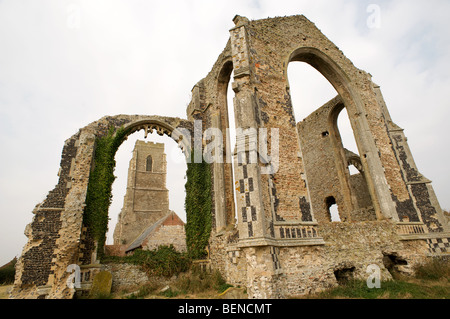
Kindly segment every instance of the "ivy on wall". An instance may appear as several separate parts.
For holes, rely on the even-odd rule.
[[[106,238],[106,233],[108,229],[108,210],[112,200],[112,185],[116,177],[114,175],[115,161],[114,157],[117,150],[122,143],[124,138],[129,132],[122,128],[116,130],[112,126],[106,135],[97,139],[95,149],[93,169],[90,175],[86,198],[86,204],[83,223],[87,227],[94,240],[98,241],[98,254],[102,255],[104,245]]]
[[[201,163],[194,163],[194,154],[192,151],[192,162],[187,164],[187,181],[185,185],[186,193],[185,203],[186,219],[187,221],[185,226],[187,250],[191,259],[201,259],[205,258],[207,254],[206,249],[209,241],[211,230],[211,209],[212,205],[211,194],[211,177],[210,166],[203,159]]]

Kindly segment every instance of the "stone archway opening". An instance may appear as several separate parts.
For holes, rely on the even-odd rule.
[[[230,77],[227,88],[227,101],[228,123],[228,130],[227,137],[229,142],[227,148],[227,150],[232,157],[228,159],[229,163],[228,165],[231,166],[231,173],[229,178],[231,185],[231,190],[233,194],[232,208],[232,212],[230,215],[234,216],[234,220],[229,220],[236,225],[238,219],[237,215],[235,186],[234,173],[234,163],[233,158],[236,145],[236,130],[235,117],[233,105],[233,101],[234,93],[231,87],[232,80],[234,77],[234,73],[232,70]]]
[[[146,134],[142,130],[129,135],[116,152],[115,158],[116,164],[115,172],[116,178],[112,186],[112,200],[108,215],[109,221],[106,246],[111,254],[123,254],[138,246],[144,249],[153,249],[160,245],[173,245],[179,251],[185,252],[185,240],[184,225],[186,221],[186,214],[184,210],[186,173],[187,166],[184,154],[172,138],[166,135],[152,134]],[[158,223],[162,224],[152,230],[148,229]]]
[[[341,177],[344,182],[342,183],[348,190],[348,194],[347,199],[351,208],[349,212],[350,220],[355,221],[365,221],[377,219],[374,207],[372,196],[370,192],[367,180],[368,177],[364,169],[356,140],[356,134],[352,127],[350,118],[346,107],[342,101],[338,101],[331,108],[329,115],[329,119],[336,156],[340,160]]]
[[[330,221],[330,209],[340,217],[331,218],[331,221],[375,220],[376,218],[372,196],[359,154],[358,140],[361,136],[349,115],[355,113],[350,111],[348,105],[355,106],[349,85],[339,69],[330,61],[329,57],[313,48],[304,48],[294,51],[291,55],[288,66],[289,86],[296,118],[301,121],[297,124],[299,137],[300,149],[302,149],[306,175],[309,182],[313,209],[318,220],[326,222]],[[319,199],[327,198],[328,194],[334,194],[335,201],[340,203],[338,215],[335,205],[323,205]]]
[[[288,73],[290,93],[296,121],[301,121],[327,102],[337,95],[336,91],[326,78],[310,65],[308,63],[299,61],[294,61],[289,63],[288,68]],[[328,131],[324,131],[323,134],[328,135]]]
[[[219,119],[215,125],[221,130],[223,138],[223,158],[224,162],[223,167],[214,163],[215,177],[215,189],[222,194],[216,194],[215,205],[215,225],[216,231],[220,231],[237,222],[237,214],[234,173],[234,164],[233,160],[236,142],[236,131],[234,107],[233,101],[234,93],[232,88],[232,84],[234,77],[233,62],[229,60],[222,65],[217,78],[217,114]]]
[[[341,222],[341,218],[340,218],[338,206],[336,202],[336,199],[332,196],[330,196],[325,199],[325,203],[328,213],[329,217],[331,222]]]
[[[121,115],[113,117],[106,117],[88,126],[97,130],[96,139],[92,160],[92,165],[86,197],[86,203],[83,214],[83,225],[81,235],[81,247],[78,260],[82,264],[96,264],[104,254],[111,255],[124,255],[126,249],[136,241],[148,223],[158,221],[168,216],[170,212],[167,197],[165,207],[158,209],[160,214],[150,214],[150,218],[140,218],[151,213],[154,209],[142,208],[143,203],[152,199],[150,195],[143,195],[147,189],[153,190],[153,197],[159,192],[168,197],[168,191],[165,187],[165,175],[163,184],[154,187],[150,184],[155,183],[151,179],[133,184],[134,196],[125,196],[124,207],[131,202],[132,206],[134,202],[138,208],[140,217],[133,217],[125,223],[131,227],[138,225],[120,248],[112,247],[106,249],[108,228],[111,215],[111,200],[114,196],[112,190],[115,179],[117,154],[120,147],[132,136],[139,136],[133,133],[143,130],[145,140],[150,133],[158,133],[153,135],[165,136],[168,140],[172,139],[181,149],[180,153],[184,154],[184,160],[179,162],[186,161],[191,151],[192,124],[188,121],[173,118],[154,116],[130,116]],[[142,159],[139,170],[135,171],[135,175],[156,175],[161,174],[161,164],[165,174],[167,164],[165,154],[160,156],[159,163],[155,162],[156,156],[152,160],[152,172],[147,171],[149,153]],[[182,224],[185,223],[175,214],[177,220]],[[122,245],[120,238],[115,244]],[[130,189],[128,181],[126,188]],[[183,173],[181,179],[184,184]],[[141,244],[145,243],[140,239]]]

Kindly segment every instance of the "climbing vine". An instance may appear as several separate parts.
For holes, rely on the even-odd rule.
[[[97,138],[94,157],[94,165],[89,180],[86,198],[86,204],[83,223],[88,228],[91,235],[98,243],[98,253],[101,255],[106,238],[106,233],[108,229],[108,210],[112,200],[112,185],[116,177],[114,176],[115,160],[115,154],[128,132],[126,129],[120,128],[116,130],[112,126],[104,137]]]
[[[185,203],[186,219],[187,221],[185,226],[187,250],[191,259],[203,259],[206,255],[206,249],[210,237],[211,227],[211,209],[212,205],[211,194],[211,174],[209,165],[203,159],[201,163],[194,163],[194,153],[192,153],[192,162],[187,164],[187,173],[186,171],[187,180],[185,186],[186,194]]]

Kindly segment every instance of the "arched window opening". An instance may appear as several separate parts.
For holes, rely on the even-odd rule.
[[[136,174],[140,174],[141,181],[147,178],[166,184],[165,186],[157,184],[153,183],[150,185],[140,185],[136,189],[136,197],[143,196],[144,188],[154,189],[155,188],[162,189],[165,187],[168,191],[168,199],[169,211],[174,213],[180,218],[182,222],[186,223],[186,215],[184,206],[185,202],[185,187],[187,166],[184,154],[175,141],[170,137],[165,135],[161,136],[155,133],[145,137],[145,133],[141,130],[130,135],[122,144],[117,151],[115,157],[116,165],[114,173],[117,177],[112,186],[112,200],[109,210],[109,219],[106,245],[123,244],[128,245],[131,243],[115,243],[113,237],[122,211],[125,204],[125,196],[127,191],[130,162],[133,157],[133,151],[137,140],[158,144],[156,143],[164,144],[164,151],[165,155],[162,158],[149,155],[143,156],[140,166],[136,167]],[[136,214],[144,218],[153,214],[156,216],[158,208],[138,211]],[[144,172],[160,172],[161,171],[166,172],[165,178],[159,174],[150,174],[155,176],[150,176]],[[144,206],[140,202],[139,206]]]
[[[312,208],[318,221],[341,221],[335,197],[326,197],[333,192],[339,199],[343,221],[349,220],[368,220],[367,214],[358,214],[362,211],[371,211],[373,206],[367,182],[365,178],[357,144],[360,140],[359,131],[353,131],[353,121],[358,121],[347,111],[353,108],[357,101],[352,100],[352,95],[346,84],[347,79],[342,70],[324,53],[316,49],[303,47],[296,50],[291,54],[287,70],[289,81],[289,88],[296,121],[303,163],[308,182]],[[323,198],[326,198],[324,206]]]
[[[341,110],[341,111],[338,116],[337,125],[341,140],[343,147],[348,150],[356,154],[359,154],[358,149],[353,131],[347,111],[345,107]]]
[[[233,156],[236,140],[236,135],[234,109],[233,100],[234,94],[231,84],[234,78],[233,64],[231,60],[225,62],[220,71],[218,76],[217,91],[217,106],[220,113],[220,126],[223,136],[223,152],[224,157],[223,172],[223,176],[216,180],[215,183],[223,183],[222,185],[216,185],[215,187],[223,188],[225,199],[215,203],[215,215],[217,232],[221,228],[234,223],[236,220],[236,203],[234,179],[234,169]],[[219,168],[219,176],[221,175]]]
[[[146,160],[146,170],[147,172],[151,172],[153,171],[152,168],[153,163],[152,158],[152,157],[153,156],[149,155]]]
[[[288,66],[288,74],[290,91],[296,122],[301,121],[330,100],[338,95],[338,93],[327,79],[318,71],[307,63],[305,62],[291,62]],[[325,133],[325,137],[328,135]]]
[[[360,173],[358,169],[352,164],[351,163],[348,167],[350,175],[355,175]]]
[[[233,100],[234,96],[234,92],[231,84],[234,78],[234,72],[232,71],[227,89],[227,102],[228,120],[228,124],[227,141],[229,141],[229,150],[231,158],[228,159],[230,162],[232,174],[231,178],[233,194],[233,200],[234,218],[237,223],[236,194],[234,190],[235,189],[234,184],[234,166],[233,155],[235,150],[236,144],[236,130],[234,108]]]
[[[341,222],[341,219],[339,213],[338,206],[334,197],[332,196],[326,198],[325,203],[326,204],[328,213],[330,217],[330,221],[333,222]]]

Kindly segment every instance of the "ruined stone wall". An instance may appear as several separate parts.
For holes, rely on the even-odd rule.
[[[407,275],[412,273],[415,266],[423,262],[429,252],[429,248],[424,240],[400,241],[393,222],[375,222],[341,223],[328,223],[320,227],[320,231],[325,241],[325,245],[319,246],[275,247],[229,248],[227,267],[228,282],[245,283],[250,298],[285,298],[316,293],[339,285],[340,275],[345,274],[351,278],[366,280],[369,275],[366,268],[370,265],[377,265],[381,272],[381,280],[389,280],[393,278],[385,258],[391,257],[403,261],[395,266],[395,271]]]
[[[351,192],[355,197],[359,213],[360,212],[366,212],[362,214],[364,215],[356,216],[355,211],[352,212],[351,219],[357,221],[376,220],[376,216],[373,207],[372,199],[371,199],[367,184],[367,182],[363,173],[358,173],[356,174],[350,175],[350,181]]]
[[[356,276],[362,276],[362,263],[365,267],[369,261],[379,264],[387,247],[394,245],[393,250],[402,252],[411,264],[430,252],[431,242],[418,234],[425,232],[419,225],[395,225],[411,197],[412,189],[427,191],[424,187],[409,185],[403,177],[399,150],[392,147],[390,125],[379,89],[372,81],[369,74],[356,68],[333,43],[328,40],[312,23],[303,16],[285,17],[252,21],[238,16],[234,19],[236,27],[230,30],[234,73],[233,91],[237,94],[234,103],[237,124],[242,127],[275,128],[280,130],[279,150],[280,162],[278,171],[273,174],[261,174],[263,167],[259,162],[259,169],[247,161],[252,153],[236,154],[246,160],[235,168],[239,226],[239,239],[237,245],[228,246],[230,259],[225,260],[228,273],[238,283],[244,279],[232,270],[238,268],[240,258],[246,259],[246,280],[251,296],[262,297],[287,295],[280,281],[289,280],[288,287],[303,281],[306,287],[315,286],[295,270],[302,266],[293,261],[288,267],[287,275],[281,275],[284,260],[294,260],[295,251],[315,251],[310,255],[318,260],[327,255],[331,256],[322,260],[330,269],[347,260],[359,263],[354,270]],[[307,62],[324,75],[338,91],[340,100],[347,109],[360,154],[353,158],[342,147],[335,122],[339,111],[329,106],[328,115],[297,132],[287,77],[287,65],[296,61]],[[327,223],[324,200],[327,196],[334,196],[344,214],[343,224]],[[407,208],[411,216],[418,216],[419,206],[431,217],[436,206],[423,195],[422,200]],[[323,246],[318,240],[306,246],[305,237],[297,236],[307,229],[309,233],[325,240]],[[309,269],[318,283],[322,277],[331,278],[329,269],[313,269]],[[351,242],[351,248],[341,257],[336,254],[342,247],[337,244],[343,238]],[[361,174],[350,176],[347,166],[355,162]],[[406,231],[408,237],[398,237],[399,230]],[[289,288],[290,293],[302,293],[298,288]],[[384,219],[392,220],[386,224],[375,224]],[[318,220],[319,226],[304,224]],[[367,244],[367,237],[373,239],[376,244]],[[229,261],[236,255],[240,256],[234,263]],[[249,141],[245,140],[241,141],[247,148]],[[331,137],[328,141],[319,139]],[[308,170],[308,157],[311,165]],[[349,224],[344,221],[358,222]],[[382,242],[376,239],[381,236]]]
[[[344,106],[339,96],[330,101],[297,124],[306,175],[308,176],[308,189],[310,193],[312,209],[317,220],[321,223],[330,221],[330,213],[327,206],[327,199],[332,197],[337,204],[341,221],[364,221],[377,219],[364,171],[362,169],[360,157],[344,148],[341,140],[340,133],[337,127],[337,119]],[[361,170],[359,174],[350,175],[349,166],[354,164]]]
[[[33,221],[26,227],[25,234],[29,239],[16,266],[16,280],[11,294],[11,298],[41,298],[45,295],[66,297],[70,296],[70,292],[61,287],[66,283],[62,283],[67,265],[78,262],[78,247],[81,229],[83,206],[86,192],[94,145],[94,136],[90,129],[83,129],[66,141],[63,149],[59,174],[59,180],[54,190],[50,191],[46,199],[35,207]]]
[[[343,156],[343,148],[340,139],[332,129],[329,119],[332,110],[341,99],[335,98],[313,113],[301,122],[298,123],[298,135],[299,135],[306,175],[308,176],[308,187],[311,198],[311,204],[316,220],[320,223],[325,223],[331,221],[331,217],[326,202],[327,198],[333,197],[338,207],[340,217],[342,221],[349,221],[353,207],[350,196],[350,185],[346,175],[346,167]]]
[[[247,268],[244,256],[240,251],[241,250],[237,245],[239,238],[239,234],[236,228],[216,234],[212,234],[209,242],[208,249],[209,251],[208,258],[213,268],[217,270],[221,273],[228,283],[237,286],[246,286],[246,274]]]
[[[164,245],[164,246],[173,245],[176,250],[180,252],[186,252],[187,248],[186,249],[185,230],[184,225],[165,225],[163,224],[153,233],[145,240],[142,246],[143,249],[150,250],[158,249],[158,247]]]
[[[381,268],[381,280],[388,280],[393,278],[386,268],[383,259],[389,255],[398,257],[408,261],[400,270],[405,274],[410,273],[415,265],[423,261],[428,251],[425,241],[409,242],[400,242],[394,224],[387,222],[363,222],[361,223],[331,223],[324,225],[319,229],[327,245],[315,247],[281,248],[279,256],[281,271],[280,278],[283,296],[301,295],[318,292],[328,288],[338,286],[338,272],[348,271],[353,278],[364,280],[368,278],[367,267],[374,264]]]
[[[130,290],[134,289],[137,291],[140,286],[149,282],[149,278],[145,271],[144,272],[140,266],[129,264],[124,263],[118,264],[113,263],[104,265],[104,270],[110,272],[112,275],[112,282],[111,291],[115,292],[123,290]]]

